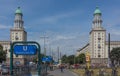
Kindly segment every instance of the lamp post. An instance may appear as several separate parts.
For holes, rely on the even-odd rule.
[[[74,65],[75,63],[75,54],[74,56]]]
[[[108,35],[108,67],[111,67],[111,63],[110,56],[110,32]]]
[[[4,49],[5,53],[5,59],[3,63],[7,62],[6,61],[7,55],[7,46],[5,46],[5,51]]]
[[[39,38],[43,38],[44,42],[44,54],[46,57],[46,49],[45,45],[46,39],[49,37],[45,36],[43,36]]]
[[[59,47],[57,47],[58,53],[58,64],[59,62]]]

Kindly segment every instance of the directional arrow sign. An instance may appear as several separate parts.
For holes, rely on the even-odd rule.
[[[37,48],[35,45],[15,45],[14,48],[14,54],[19,55],[32,55],[36,54]]]
[[[52,57],[48,56],[49,57],[43,57],[42,60],[43,62],[47,62],[45,61],[49,62],[52,61]]]

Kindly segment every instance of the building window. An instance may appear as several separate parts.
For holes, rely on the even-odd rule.
[[[101,47],[99,43],[98,46],[99,50]]]
[[[19,39],[17,35],[15,38],[17,41]]]
[[[98,55],[99,59],[101,56],[102,55]]]
[[[99,38],[98,36],[98,40],[101,40],[100,36]]]
[[[97,41],[100,43],[100,40]]]

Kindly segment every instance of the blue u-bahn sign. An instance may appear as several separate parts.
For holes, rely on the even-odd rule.
[[[37,47],[34,45],[15,45],[14,48],[14,54],[19,55],[35,55],[37,51]]]
[[[13,71],[14,73],[13,68],[13,60],[14,62],[13,57],[13,53],[17,55],[31,55],[38,54],[38,66],[39,64],[38,71],[38,76],[41,76],[41,67],[40,69],[41,63],[41,55],[40,57],[41,49],[39,43],[38,43],[34,41],[17,41],[19,42],[15,42],[11,43],[10,48],[10,76],[13,76],[14,75]],[[16,62],[17,65],[21,64],[18,62],[20,61]]]

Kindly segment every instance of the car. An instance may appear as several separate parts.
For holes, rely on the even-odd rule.
[[[9,75],[10,71],[10,68],[6,66],[3,66],[1,70],[1,74],[4,75]]]
[[[0,75],[2,70],[2,65],[0,63]]]

